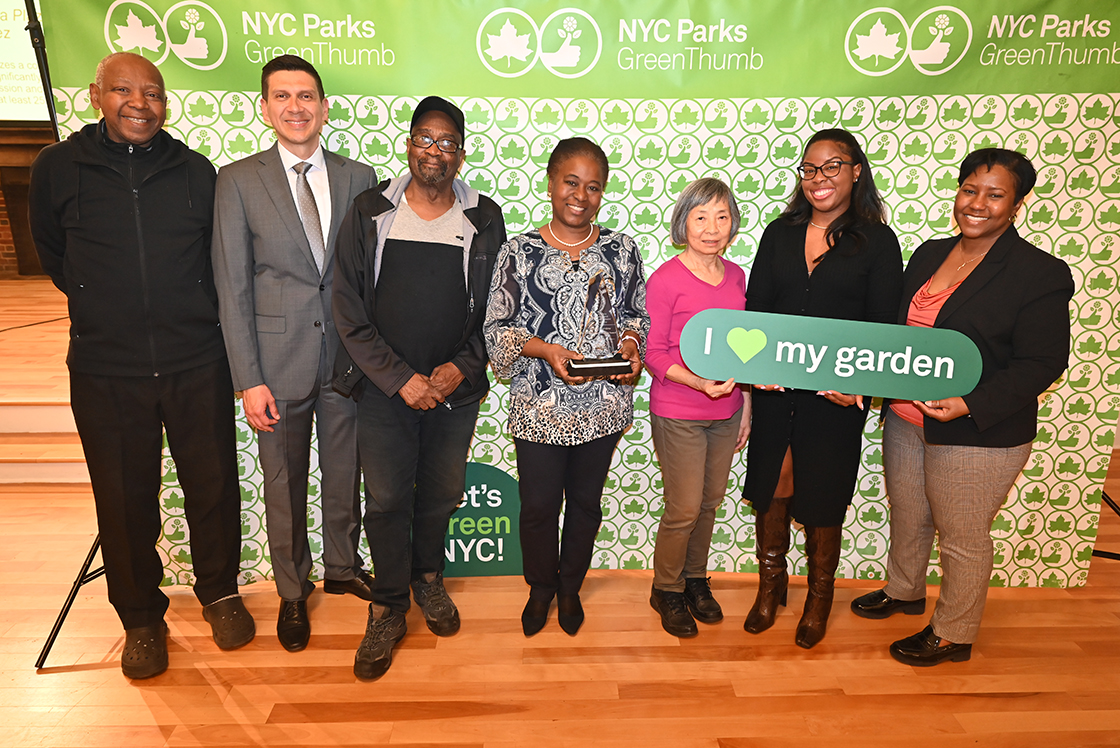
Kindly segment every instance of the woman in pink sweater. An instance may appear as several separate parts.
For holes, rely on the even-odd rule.
[[[696,636],[696,620],[713,624],[724,616],[709,587],[707,563],[716,510],[724,498],[733,455],[746,444],[750,426],[750,402],[733,380],[718,382],[699,377],[684,365],[679,349],[680,335],[687,321],[698,312],[712,308],[745,309],[745,273],[739,266],[720,257],[741,226],[739,208],[727,184],[707,177],[686,186],[673,210],[671,241],[685,250],[659,267],[648,279],[646,303],[651,323],[645,365],[654,377],[651,387],[652,434],[664,478],[664,510],[658,530],[653,564],[655,573],[650,603],[659,612],[664,630],[678,637]]]

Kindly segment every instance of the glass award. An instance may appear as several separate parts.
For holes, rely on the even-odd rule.
[[[575,377],[603,377],[630,374],[632,370],[631,362],[620,355],[621,342],[616,321],[611,297],[614,283],[605,278],[604,271],[597,271],[589,281],[584,318],[575,349],[582,353],[586,340],[591,353],[599,353],[599,356],[587,356],[579,360],[568,360],[566,367],[569,375]],[[614,355],[601,355],[614,350]]]

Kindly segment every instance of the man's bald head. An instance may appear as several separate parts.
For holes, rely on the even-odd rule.
[[[150,66],[150,71],[154,76],[162,90],[164,90],[164,82],[161,74],[156,66],[148,60],[140,55],[128,52],[115,52],[103,57],[96,68],[94,84],[100,88],[104,82],[104,76],[106,67],[113,61],[122,58],[134,58]]]
[[[166,98],[162,76],[154,64],[139,55],[128,53],[114,53],[105,57],[98,66],[94,83],[89,86],[90,106],[101,111],[109,139],[117,142],[148,146],[162,128],[166,117]]]

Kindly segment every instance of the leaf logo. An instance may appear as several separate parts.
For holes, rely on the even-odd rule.
[[[211,70],[222,64],[228,51],[228,34],[221,18],[213,8],[199,0],[183,0],[170,6],[162,16],[143,0],[115,0],[106,11],[104,27],[105,42],[112,52],[134,52],[144,56],[158,66],[172,53],[183,63],[197,70]]]
[[[845,49],[848,61],[857,70],[866,75],[876,77],[889,75],[909,60],[918,72],[930,76],[940,75],[952,69],[963,59],[971,45],[973,31],[971,21],[964,12],[953,6],[943,5],[929,9],[919,16],[911,26],[896,9],[885,7],[874,8],[859,15],[848,28]]]
[[[479,25],[476,37],[476,48],[480,61],[493,74],[506,78],[519,77],[529,72],[539,60],[552,74],[562,78],[578,78],[588,73],[597,63],[603,47],[602,34],[595,19],[584,11],[576,8],[563,8],[551,13],[540,26],[522,9],[508,7],[498,9],[487,15]]]

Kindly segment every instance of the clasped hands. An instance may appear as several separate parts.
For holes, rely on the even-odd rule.
[[[455,390],[465,377],[454,363],[448,362],[435,368],[429,377],[416,372],[397,392],[409,407],[418,410],[429,410],[444,402]]]

